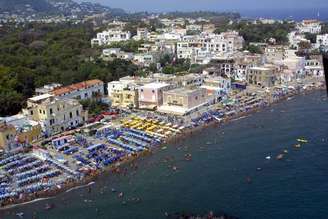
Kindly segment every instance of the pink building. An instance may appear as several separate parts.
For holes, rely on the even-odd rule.
[[[155,83],[149,83],[139,88],[138,92],[139,94],[139,108],[154,109],[156,109],[163,104],[163,92],[169,90],[171,86],[169,84],[163,83],[153,82]]]

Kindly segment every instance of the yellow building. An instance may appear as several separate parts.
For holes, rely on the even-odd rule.
[[[116,107],[129,108],[138,108],[138,91],[136,90],[131,90],[126,89],[122,90],[117,90],[113,91],[111,99],[112,99],[112,106]]]
[[[9,125],[2,121],[1,123],[0,121],[0,148],[5,149],[6,147],[7,149],[10,143],[14,142],[16,134],[16,130],[14,126],[13,125]]]
[[[78,126],[83,124],[87,119],[87,112],[83,111],[82,105],[76,100],[70,99],[56,99],[53,95],[47,94],[34,97],[28,99],[27,104],[27,108],[23,110],[23,114],[32,120],[40,123],[42,128],[46,135],[52,135],[64,131],[69,128],[74,128]]]
[[[37,122],[30,120],[25,116],[21,114],[16,115],[4,118],[3,119],[6,123],[6,124],[14,126],[16,130],[16,140],[20,143],[31,143],[41,138],[42,136],[41,125]]]

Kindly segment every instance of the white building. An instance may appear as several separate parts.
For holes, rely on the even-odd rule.
[[[119,48],[108,48],[110,49],[105,49],[102,51],[102,55],[101,57],[105,60],[110,60],[114,58],[117,58],[127,60],[133,60],[134,56],[134,54],[130,52],[125,52],[120,50],[122,49]]]
[[[55,89],[61,87],[62,85],[63,84],[55,83],[51,83],[53,84],[49,84],[42,86],[44,87],[40,87],[35,89],[35,93],[36,95],[40,95],[49,93]]]
[[[92,39],[91,41],[91,45],[93,46],[95,45],[100,46],[105,45],[109,45],[114,42],[118,42],[130,40],[131,38],[131,33],[128,31],[123,31],[119,29],[111,29],[106,31],[105,31],[98,33],[97,32],[97,37]]]
[[[141,66],[148,67],[151,65],[149,64],[155,63],[157,61],[157,57],[153,54],[149,53],[141,53],[139,54],[135,54],[133,60],[134,63]]]
[[[182,40],[177,43],[177,57],[180,59],[190,59],[194,64],[198,60],[197,62],[201,64],[201,62],[207,63],[206,59],[210,57],[221,56],[231,54],[236,51],[243,48],[244,40],[241,36],[239,36],[238,32],[226,32],[219,34],[211,34],[203,33],[199,35],[193,36],[185,36]]]
[[[328,47],[328,34],[324,34],[322,35],[317,35],[316,42],[316,48],[320,48],[321,46],[324,47]]]
[[[81,99],[81,100],[85,99],[89,99],[95,97],[95,96],[100,97],[104,95],[104,84],[101,80],[95,79],[94,80],[90,80],[74,84],[64,87],[59,88],[52,91],[51,94],[55,95],[57,98],[62,99]]]
[[[155,109],[163,104],[163,92],[169,90],[171,87],[171,85],[166,83],[160,82],[152,82],[154,83],[149,83],[139,87],[138,93],[139,101],[139,106],[140,108],[151,109]]]
[[[133,37],[133,39],[138,41],[141,40],[148,40],[150,34],[147,28],[138,28],[137,31],[137,35]]]
[[[112,98],[113,93],[116,92],[121,91],[125,89],[127,89],[132,90],[137,88],[136,80],[131,78],[132,79],[125,79],[123,78],[118,81],[115,81],[109,82],[107,87],[108,95],[109,98]]]
[[[206,89],[209,96],[218,97],[226,96],[231,90],[231,80],[229,77],[223,76],[217,76],[217,77],[205,79],[204,84],[200,87]]]
[[[316,59],[309,59],[305,61],[305,74],[308,75],[320,77],[324,76],[324,70],[322,62],[322,60]]]
[[[297,29],[302,33],[306,33],[319,34],[321,31],[321,25],[320,21],[316,20],[303,20],[302,22],[297,25]]]
[[[299,43],[303,42],[307,42],[310,43],[310,41],[306,39],[304,34],[302,33],[300,33],[296,31],[293,31],[289,33],[288,36],[289,41],[289,45],[294,48],[297,49],[299,48]]]

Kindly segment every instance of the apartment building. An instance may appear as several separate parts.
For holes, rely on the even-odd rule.
[[[200,87],[206,89],[207,91],[208,96],[219,97],[226,96],[231,90],[231,78],[223,75],[221,76],[211,77],[204,80],[204,84]]]
[[[205,57],[205,56],[209,57],[213,56],[218,55],[230,54],[242,48],[244,43],[244,39],[240,36],[238,32],[227,32],[219,34],[215,34],[203,33],[199,35],[191,36],[185,36],[182,40],[177,43],[177,57],[180,59],[184,59],[197,60],[201,57]]]
[[[53,95],[49,94],[45,94],[43,95],[37,96],[27,99],[27,107],[23,110],[23,114],[29,119],[34,121],[39,122],[45,135],[49,136],[63,131],[69,128],[73,128],[83,124],[87,119],[87,112],[83,111],[82,105],[76,100],[72,99],[61,99],[57,98]]]
[[[4,122],[5,121],[0,121],[0,149],[4,150],[5,149],[10,149],[12,144],[14,143],[16,134],[16,130],[14,126],[13,125],[9,125]]]
[[[156,109],[163,104],[163,92],[169,90],[171,87],[171,85],[166,83],[160,82],[152,82],[154,83],[149,83],[139,87],[138,92],[139,104],[139,108],[152,109]]]
[[[328,34],[323,34],[321,35],[317,35],[316,42],[316,48],[324,47],[328,47]]]
[[[207,103],[207,93],[206,89],[202,88],[200,88],[182,87],[184,88],[179,88],[172,90],[164,91],[163,94],[163,105],[158,108],[159,113],[160,112],[167,113],[177,115],[184,115],[193,110],[197,109],[197,108],[202,106]]]
[[[60,99],[77,99],[81,100],[88,99],[96,97],[102,97],[104,94],[104,84],[101,80],[95,79],[94,80],[90,80],[78,83],[63,87],[57,88],[50,92],[55,96]]]
[[[35,93],[36,95],[40,95],[50,93],[54,90],[58,88],[62,87],[62,84],[56,83],[50,83],[52,84],[43,85],[45,86],[41,87],[35,89]]]
[[[127,89],[119,90],[114,90],[111,95],[112,106],[114,107],[125,108],[137,108],[139,107],[138,96],[138,90],[133,88],[125,88]]]
[[[118,42],[130,40],[131,38],[131,33],[128,31],[124,31],[120,29],[111,29],[99,33],[98,32],[96,38],[93,38],[91,41],[91,45],[94,46],[96,45],[97,46],[109,45],[114,42]]]
[[[11,125],[15,127],[16,130],[15,135],[15,139],[17,143],[31,143],[41,138],[42,137],[41,130],[41,125],[37,122],[29,119],[25,116],[22,114],[17,114],[17,115],[1,118],[0,119],[0,120],[5,122],[7,125]]]
[[[276,70],[273,68],[271,67],[262,66],[258,67],[253,67],[249,68],[246,78],[247,82],[252,85],[257,85],[267,87],[271,87],[275,85],[276,77]]]
[[[297,28],[299,32],[304,33],[318,34],[320,33],[322,28],[321,25],[320,21],[316,20],[304,20],[300,23],[298,23]]]

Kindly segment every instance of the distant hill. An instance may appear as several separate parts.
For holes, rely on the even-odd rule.
[[[115,16],[120,16],[125,14],[125,11],[121,9],[115,9],[105,6],[98,4],[87,2],[78,3],[74,1],[70,0],[0,0],[0,13],[7,12],[11,14],[26,15],[33,15],[37,16],[44,15],[63,15],[67,16],[72,15],[89,15],[97,13],[110,13]]]

